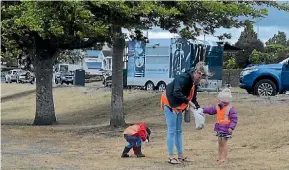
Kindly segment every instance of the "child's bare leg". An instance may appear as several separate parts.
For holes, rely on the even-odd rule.
[[[219,145],[218,150],[218,154],[217,161],[221,160],[222,156],[222,150],[223,146],[222,145],[222,138],[218,138],[218,143]]]
[[[227,141],[229,140],[225,139],[224,140],[224,144],[223,157],[224,161],[227,161],[228,150],[228,146]]]
[[[220,158],[219,162],[225,162],[226,161],[227,153],[227,139],[223,138],[222,137],[221,143],[222,147],[221,152],[221,160]]]

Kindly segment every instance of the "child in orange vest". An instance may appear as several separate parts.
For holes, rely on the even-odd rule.
[[[219,148],[217,162],[223,162],[227,161],[228,148],[227,141],[228,139],[232,138],[232,132],[235,128],[237,124],[238,120],[238,115],[236,110],[230,103],[232,99],[231,91],[229,88],[225,88],[224,90],[219,93],[217,99],[218,97],[219,102],[216,106],[204,107],[202,112],[211,115],[217,115],[216,122],[214,130],[218,133],[216,135],[218,138]]]
[[[126,146],[125,147],[121,156],[122,157],[129,157],[129,152],[133,147],[134,153],[137,157],[145,157],[141,150],[142,142],[149,142],[149,138],[151,133],[151,130],[147,127],[145,123],[137,123],[125,129],[124,133],[124,137],[129,144]]]

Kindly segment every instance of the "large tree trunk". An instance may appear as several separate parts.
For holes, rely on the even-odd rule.
[[[55,123],[56,123],[56,119],[54,105],[52,89],[53,66],[53,64],[58,54],[56,53],[52,56],[47,56],[46,55],[45,60],[39,60],[39,58],[45,58],[43,57],[35,57],[36,61],[35,62],[36,86],[36,112],[34,121],[33,125],[51,125]],[[40,55],[42,54],[37,54]]]
[[[113,43],[113,47],[112,68],[112,83],[111,110],[110,125],[116,127],[124,126],[125,124],[124,112],[123,105],[123,52],[125,44],[125,41],[123,36],[122,35],[121,28],[117,28],[115,31],[119,35],[114,38]]]

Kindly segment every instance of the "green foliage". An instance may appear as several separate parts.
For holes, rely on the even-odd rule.
[[[264,52],[256,50],[254,50],[250,56],[250,63],[255,64],[267,64],[278,63],[283,60],[289,57],[289,47],[286,43],[287,39],[286,38],[286,34],[283,32],[278,31],[278,33],[276,34],[266,42],[267,46],[265,47]]]
[[[268,53],[276,53],[286,50],[286,48],[289,48],[285,46],[280,44],[270,44],[272,45],[267,45],[265,48],[265,52]]]
[[[213,34],[216,28],[225,27],[223,28],[240,27],[247,23],[236,18],[240,16],[255,17],[263,17],[268,14],[266,9],[256,9],[254,5],[260,5],[265,4],[285,10],[289,9],[285,5],[274,2],[245,2],[193,1],[22,1],[20,2],[1,2],[2,21],[1,26],[3,35],[2,36],[3,43],[6,49],[17,48],[23,50],[34,49],[40,40],[43,41],[48,40],[51,45],[52,42],[55,49],[70,49],[90,47],[97,43],[101,44],[105,41],[110,42],[115,35],[114,31],[116,27],[126,28],[130,30],[139,29],[148,29],[154,26],[158,26],[164,29],[175,33],[179,33],[185,38],[193,38],[200,35],[202,29],[205,34]],[[217,36],[222,39],[230,37],[229,33],[222,36]],[[85,41],[84,37],[91,40]],[[45,47],[36,47],[39,48],[47,48]]]
[[[236,63],[235,58],[231,57],[228,61],[225,62],[224,69],[237,69],[238,67],[238,65]]]
[[[265,47],[265,52],[260,52],[256,50],[254,50],[250,56],[250,63],[255,64],[268,64],[277,63],[289,57],[289,47],[284,46],[279,44],[272,44],[274,45],[269,45]]]
[[[274,34],[274,36],[268,40],[265,44],[268,45],[277,44],[285,46],[287,45],[287,41],[286,43],[287,40],[285,32],[281,32],[279,30],[277,34]]]
[[[234,57],[234,53],[224,53],[223,60],[223,62],[226,62],[233,57]]]
[[[236,58],[236,64],[237,64],[239,68],[243,68],[247,66],[250,63],[249,58],[249,57],[253,50],[255,50],[263,52],[264,50],[264,46],[263,42],[258,39],[257,40],[257,35],[253,28],[253,26],[252,22],[246,21],[246,25],[239,38],[235,45],[240,48],[243,49],[244,49],[244,51],[240,51],[236,53],[235,60]]]
[[[107,36],[109,32],[106,24],[105,26],[101,20],[95,20],[95,19],[90,10],[86,9],[85,2],[79,1],[66,1],[62,2],[60,1],[56,2],[46,1],[24,1],[14,6],[3,2],[2,5],[1,10],[3,14],[1,27],[3,35],[1,35],[6,49],[12,49],[17,48],[27,52],[30,50],[37,48],[46,48],[44,41],[49,41],[50,46],[61,49],[70,49],[70,45],[82,43],[85,44],[84,37],[101,37]],[[103,38],[98,40],[105,40]],[[92,42],[89,46],[93,45]]]
[[[262,51],[264,51],[264,46],[261,40],[256,40],[250,39],[252,40],[244,41],[240,41],[235,45],[245,50],[237,52],[235,57],[236,61],[237,64],[239,68],[243,68],[247,66],[250,63],[249,58],[249,57],[253,50]]]
[[[244,40],[249,40],[253,39],[256,40],[257,38],[257,34],[254,30],[254,28],[253,23],[247,20],[245,22],[245,26],[243,32],[242,30],[241,34],[239,38],[239,41]]]
[[[273,63],[276,59],[274,55],[271,55],[267,53],[263,53],[256,50],[253,50],[252,54],[250,56],[250,63],[253,64],[266,64]]]
[[[75,64],[81,62],[82,62],[83,58],[84,58],[85,54],[82,50],[66,50],[62,52],[59,56],[55,62],[55,64],[63,62],[71,64]]]

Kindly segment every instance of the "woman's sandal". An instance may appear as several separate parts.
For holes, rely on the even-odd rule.
[[[185,158],[178,158],[179,161],[186,162],[193,162],[193,160],[188,157],[183,157]]]
[[[169,159],[168,163],[173,164],[180,164],[181,162],[176,158],[169,158]]]

